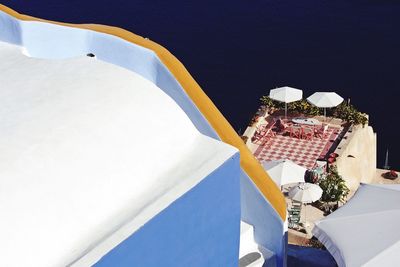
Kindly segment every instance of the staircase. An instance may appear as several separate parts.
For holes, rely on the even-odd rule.
[[[273,259],[273,253],[265,248],[261,247],[255,242],[254,237],[254,230],[253,226],[242,221],[241,224],[240,240],[239,259],[239,267],[258,267],[275,266],[273,260],[269,261],[268,259]]]

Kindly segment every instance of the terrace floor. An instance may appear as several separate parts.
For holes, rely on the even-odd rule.
[[[261,162],[284,159],[288,159],[303,167],[310,169],[315,168],[317,159],[323,159],[330,150],[343,129],[340,124],[328,122],[328,127],[327,132],[322,139],[315,137],[311,140],[308,140],[292,137],[287,133],[276,133],[276,136],[270,137],[262,142],[256,141],[248,141],[251,145],[251,149],[255,157]],[[266,123],[270,124],[273,117],[270,116],[264,119]],[[289,123],[292,118],[288,118]]]

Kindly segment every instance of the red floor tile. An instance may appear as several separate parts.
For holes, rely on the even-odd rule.
[[[332,144],[331,140],[335,140],[340,132],[335,128],[329,127],[328,130],[330,135],[325,139],[314,138],[313,140],[303,140],[282,135],[279,134],[271,138],[263,145],[259,145],[254,154],[257,159],[261,162],[265,161],[285,159],[289,159],[302,166],[311,169],[315,166],[316,160],[325,156]]]

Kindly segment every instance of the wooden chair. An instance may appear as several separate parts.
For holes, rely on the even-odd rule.
[[[264,135],[264,136],[262,140],[263,142],[262,143],[264,144],[269,141],[269,139],[275,136],[276,136],[276,134],[272,129],[268,129]]]
[[[328,134],[328,125],[326,124],[321,124],[323,125],[319,128],[315,129],[315,131],[314,135],[319,138],[322,139],[326,139]]]
[[[314,134],[314,129],[309,127],[304,127],[303,130],[302,135],[302,139],[311,140],[313,140]]]
[[[254,143],[260,140],[261,144],[265,144],[269,139],[270,138],[275,136],[276,135],[275,132],[273,132],[271,128],[267,128],[269,127],[265,124],[264,124],[257,127],[255,132],[252,138],[252,140]]]
[[[262,140],[267,132],[267,126],[266,124],[262,124],[257,127],[255,132],[252,138],[252,140],[253,142],[260,141]]]
[[[285,123],[284,120],[283,120],[279,118],[279,119],[275,121],[274,126],[276,128],[277,132],[283,132],[288,128],[288,124]]]
[[[301,126],[292,126],[290,132],[290,137],[293,137],[301,139],[302,134],[302,130]]]

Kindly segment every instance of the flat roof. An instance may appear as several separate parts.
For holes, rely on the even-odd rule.
[[[99,258],[123,240],[176,199],[186,192],[237,152],[235,148],[199,133],[187,116],[176,103],[159,88],[139,75],[120,67],[88,57],[80,57],[61,60],[49,60],[26,57],[22,52],[22,47],[0,42],[0,237],[0,266],[66,266],[87,255],[89,262]]]

